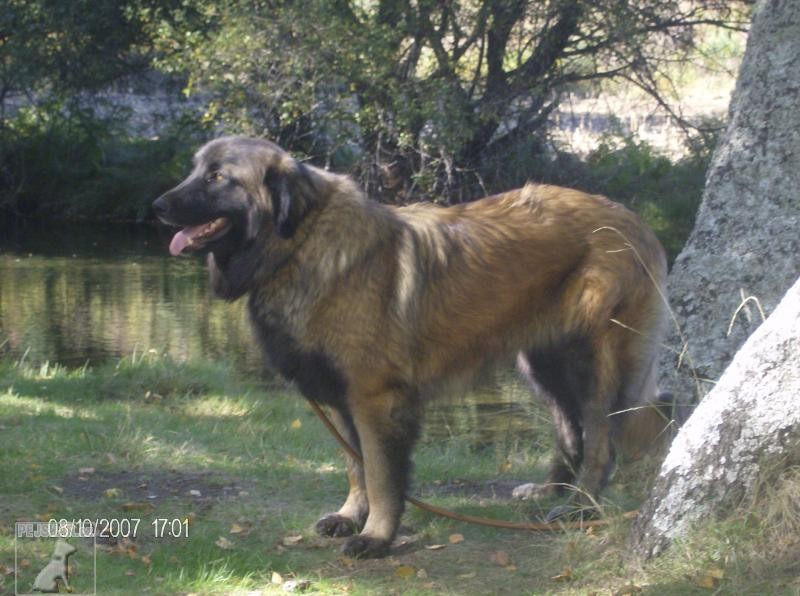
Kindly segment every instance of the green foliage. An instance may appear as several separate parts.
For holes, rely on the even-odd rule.
[[[55,93],[61,96],[79,90],[95,90],[125,73],[141,69],[148,62],[146,57],[136,50],[144,40],[141,28],[125,16],[125,3],[118,0],[7,0],[0,14],[0,34],[4,59],[0,62],[0,100],[5,101],[8,94],[39,92]]]
[[[0,70],[0,209],[18,213],[65,217],[142,218],[152,197],[178,178],[188,150],[209,131],[266,136],[316,163],[353,173],[374,197],[403,203],[423,198],[452,203],[512,187],[517,179],[548,179],[547,161],[537,141],[562,92],[617,78],[661,96],[675,65],[687,60],[699,42],[701,51],[722,60],[737,52],[736,38],[714,33],[713,24],[735,25],[747,18],[740,4],[708,0],[641,0],[637,3],[569,1],[545,3],[517,0],[448,3],[412,2],[408,0],[277,2],[242,0],[102,0],[98,1],[13,0],[0,16],[4,55]],[[85,108],[80,96],[156,66],[206,108],[199,121],[179,123],[157,141],[132,140],[125,132],[124,113],[100,117]],[[652,180],[653,189],[668,184],[668,165],[639,148],[600,149],[589,168],[599,170],[588,184],[624,200],[626,181]],[[682,230],[688,220],[679,201],[654,211],[643,198],[638,204],[666,229],[675,215]],[[665,231],[672,244],[681,234]]]
[[[138,19],[132,18],[134,8],[139,11],[152,4],[168,9],[180,3],[143,0],[9,0],[0,12],[0,45],[4,56],[0,63],[0,209],[11,213],[44,216],[123,218],[142,218],[148,201],[176,177],[170,170],[174,157],[183,157],[174,138],[152,143],[127,136],[124,114],[106,104],[103,117],[87,107],[86,97],[124,77],[141,73],[150,64],[150,40]],[[185,130],[175,130],[186,138]]]
[[[131,137],[125,130],[124,114],[101,117],[73,102],[67,103],[55,101],[22,109],[0,129],[0,209],[27,216],[50,217],[142,220],[146,214],[153,198],[182,176],[190,151],[190,143],[197,143],[203,131],[187,122],[177,122],[173,129],[159,139],[149,140]]]
[[[667,251],[670,262],[675,258],[685,242],[693,226],[696,212],[702,198],[706,172],[710,158],[710,150],[692,152],[690,156],[673,163],[666,157],[657,153],[646,143],[628,136],[621,139],[610,137],[588,156],[586,167],[589,179],[581,184],[594,192],[599,192],[630,206],[653,228]]]
[[[635,3],[570,1],[550,3],[511,0],[453,3],[396,1],[362,2],[274,2],[186,0],[177,9],[143,9],[135,13],[154,41],[159,69],[188,77],[184,93],[201,95],[207,102],[205,119],[229,131],[268,136],[294,152],[338,168],[351,167],[372,195],[405,202],[424,195],[457,201],[478,194],[477,179],[486,162],[542,130],[562,91],[590,80],[620,77],[659,96],[667,73],[660,65],[681,61],[691,54],[698,14],[721,20],[739,18],[728,3],[705,0],[688,2],[645,0]]]

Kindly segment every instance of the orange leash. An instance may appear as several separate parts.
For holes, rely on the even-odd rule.
[[[497,528],[524,530],[540,532],[553,532],[571,529],[585,529],[605,526],[609,524],[608,519],[598,519],[582,521],[554,522],[512,522],[462,514],[424,502],[414,497],[406,495],[406,500],[421,509],[440,516],[458,521],[479,525]],[[345,451],[357,462],[363,466],[363,461],[360,454],[353,449],[341,435],[322,409],[315,401],[307,400],[319,418]],[[628,511],[621,516],[625,519],[631,519],[637,517],[638,511]]]

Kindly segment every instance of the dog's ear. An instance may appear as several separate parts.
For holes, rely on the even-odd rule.
[[[283,238],[291,238],[295,233],[303,219],[315,203],[314,183],[308,169],[300,163],[290,158],[280,167],[270,168],[266,173],[264,182],[270,194],[272,205],[274,223],[279,236]]]

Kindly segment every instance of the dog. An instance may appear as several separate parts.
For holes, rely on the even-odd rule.
[[[170,243],[171,255],[196,252],[206,256],[211,285],[217,296],[232,301],[248,294],[248,309],[255,333],[270,363],[308,399],[325,406],[342,435],[363,458],[363,467],[348,457],[349,494],[339,511],[322,516],[315,528],[325,536],[347,536],[342,552],[351,557],[384,557],[397,531],[409,482],[411,450],[418,436],[422,405],[451,380],[468,378],[474,371],[516,360],[519,370],[549,405],[555,424],[557,449],[546,485],[528,485],[521,496],[536,497],[563,491],[565,485],[575,485],[586,495],[595,496],[605,485],[626,426],[652,437],[644,428],[664,426],[646,405],[655,398],[656,355],[667,317],[663,299],[666,271],[665,253],[651,230],[628,209],[605,198],[565,188],[533,184],[495,196],[447,207],[423,203],[394,208],[368,199],[351,179],[299,162],[271,141],[227,136],[207,143],[195,154],[193,171],[183,182],[154,201],[154,212],[164,224],[181,227]]]
[[[40,592],[59,592],[57,581],[60,579],[67,591],[72,591],[68,581],[68,557],[76,551],[76,547],[62,539],[58,539],[55,544],[54,551],[49,562],[37,575],[34,581],[33,590]]]

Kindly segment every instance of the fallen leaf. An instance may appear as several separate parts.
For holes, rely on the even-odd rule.
[[[718,580],[724,579],[724,570],[720,568],[714,567],[707,570],[706,574]]]
[[[140,560],[144,565],[149,566],[153,563],[152,562],[149,556],[142,556]]]
[[[572,572],[570,568],[564,568],[560,574],[551,577],[550,579],[553,581],[567,582],[572,580]]]
[[[248,522],[244,522],[240,523],[234,522],[231,526],[229,533],[236,535],[246,535],[250,533],[252,525],[252,523]]]
[[[131,501],[124,503],[120,506],[123,511],[127,511],[148,510],[152,508],[152,504],[145,502],[136,502]]]
[[[299,429],[302,427],[302,423],[300,419],[296,419],[292,421],[291,426],[290,424],[291,429]]]
[[[426,570],[424,569],[419,569],[416,573],[417,578],[422,579],[426,579],[428,578],[428,574]]]
[[[224,537],[220,536],[215,542],[215,545],[225,550],[230,550],[234,548],[234,543]]]
[[[395,576],[401,578],[408,578],[415,575],[416,571],[414,567],[408,565],[404,565],[397,568],[394,573]]]
[[[23,569],[26,568],[30,567],[31,563],[28,559],[21,559],[18,564],[19,568]]]
[[[490,555],[490,561],[497,565],[502,567],[506,567],[510,565],[511,561],[507,551],[500,550],[495,552]]]
[[[700,577],[696,578],[694,583],[700,587],[712,590],[718,586],[720,581],[725,575],[725,571],[724,571],[718,567],[713,567],[703,573]]]
[[[96,468],[92,467],[80,467],[78,471],[80,475],[90,475],[94,473]]]
[[[124,573],[124,575],[129,576],[135,576],[135,572],[132,570],[126,570]]]
[[[462,535],[464,534],[457,533],[455,533],[450,535],[448,539],[451,544],[457,544],[463,542],[466,538]]]
[[[433,550],[431,551],[440,550],[445,548],[448,546],[445,544],[435,544],[431,545],[426,545],[424,548],[428,550]]]
[[[121,489],[117,488],[108,488],[103,493],[106,498],[115,498],[120,497],[122,493]]]
[[[271,579],[271,583],[275,585],[280,585],[284,583],[284,579],[280,573],[273,571],[272,574]]]
[[[297,535],[295,536],[287,536],[282,539],[282,544],[285,546],[291,546],[299,544],[303,539],[303,535]]]
[[[618,590],[614,594],[614,596],[632,596],[633,594],[637,594],[643,591],[642,587],[632,583],[629,583]]]
[[[695,585],[702,588],[711,589],[715,589],[718,580],[707,574],[705,574],[695,579]]]
[[[458,575],[458,578],[463,579],[470,579],[475,577],[477,573],[473,571],[465,574],[462,574]]]

